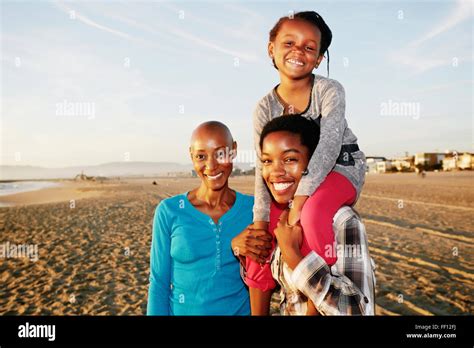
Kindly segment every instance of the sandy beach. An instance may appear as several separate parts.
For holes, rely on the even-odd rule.
[[[0,246],[7,244],[10,251],[21,246],[37,246],[37,259],[11,254],[0,258],[0,279],[2,283],[0,294],[0,315],[143,315],[146,311],[152,219],[155,207],[162,199],[196,187],[200,180],[189,178],[148,178],[144,179],[125,179],[101,183],[81,182],[64,182],[62,186],[2,197],[1,201],[16,205],[0,208]],[[377,265],[377,315],[473,315],[474,271],[474,172],[430,173],[423,179],[413,174],[368,175],[362,196],[355,207],[364,220],[369,238],[370,252]],[[244,193],[253,193],[253,177],[231,178],[230,187]]]

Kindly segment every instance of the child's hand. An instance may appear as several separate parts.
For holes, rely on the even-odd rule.
[[[273,236],[265,230],[255,228],[254,224],[251,224],[243,231],[231,240],[231,246],[235,256],[238,257],[240,262],[245,266],[245,256],[263,265],[271,252]]]
[[[287,221],[289,225],[295,225],[300,219],[302,209],[304,205],[304,204],[308,198],[308,196],[295,196],[293,201],[291,202],[290,207],[290,211],[288,217],[288,221]]]

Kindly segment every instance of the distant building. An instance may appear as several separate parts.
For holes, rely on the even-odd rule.
[[[406,157],[400,158],[392,160],[392,166],[396,168],[397,170],[402,172],[405,171],[414,171],[415,169],[414,163],[415,157],[413,156],[408,156]]]
[[[367,166],[366,169],[367,173],[374,174],[374,173],[378,173],[377,164],[377,163],[386,161],[386,158],[384,157],[366,157]]]
[[[443,159],[447,156],[443,153],[417,153],[414,160],[414,164],[417,169],[430,170],[441,169],[442,167],[442,163]]]
[[[406,172],[416,171],[416,172],[444,170],[444,171],[459,170],[474,170],[474,153],[458,153],[455,151],[446,151],[446,153],[440,153],[436,152],[430,153],[418,153],[413,156],[409,156],[407,151],[405,157],[396,158],[392,160],[387,159],[384,157],[367,157],[367,173]]]
[[[376,162],[376,172],[379,173],[384,173],[388,172],[392,170],[392,163],[393,162],[385,160],[387,161],[380,161]]]
[[[418,153],[415,155],[414,164],[416,165],[420,165],[418,164],[431,166],[433,165],[437,165],[441,164],[441,161],[445,158],[446,154],[442,153]]]
[[[76,181],[95,181],[95,178],[92,176],[87,176],[87,175],[83,173],[83,171],[82,170],[81,174],[76,175],[74,179]]]
[[[442,162],[442,167],[444,171],[461,170],[474,170],[474,154],[470,153],[463,153],[459,154],[455,152],[453,152],[446,155]]]
[[[455,170],[458,168],[457,165],[457,158],[453,155],[446,155],[442,162],[442,165],[443,171],[448,171]]]
[[[459,168],[464,170],[465,169],[473,170],[474,168],[474,154],[470,153],[465,153],[458,157],[458,166]]]

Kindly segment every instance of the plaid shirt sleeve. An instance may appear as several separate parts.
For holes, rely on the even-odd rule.
[[[321,256],[312,251],[296,266],[291,275],[291,280],[304,295],[311,299],[318,311],[324,315],[375,315],[375,296],[374,291],[375,285],[374,264],[368,253],[368,243],[365,228],[358,215],[354,210],[348,207],[342,207],[337,213],[334,219],[334,229],[336,242],[337,261],[333,266],[329,267]]]

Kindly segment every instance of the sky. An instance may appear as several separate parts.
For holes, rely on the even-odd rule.
[[[203,121],[219,120],[228,126],[237,142],[241,161],[250,161],[253,153],[252,114],[257,102],[279,83],[279,77],[267,55],[268,33],[278,19],[294,11],[315,10],[323,17],[333,32],[333,39],[330,49],[330,77],[342,83],[346,93],[346,116],[349,126],[358,138],[359,147],[369,156],[385,156],[391,158],[419,152],[474,151],[473,110],[473,1],[451,1],[177,1],[155,2],[149,1],[7,1],[1,0],[1,75],[0,164],[60,167],[124,161],[153,161],[189,163],[189,138],[193,129]],[[327,77],[325,60],[314,73]]]

